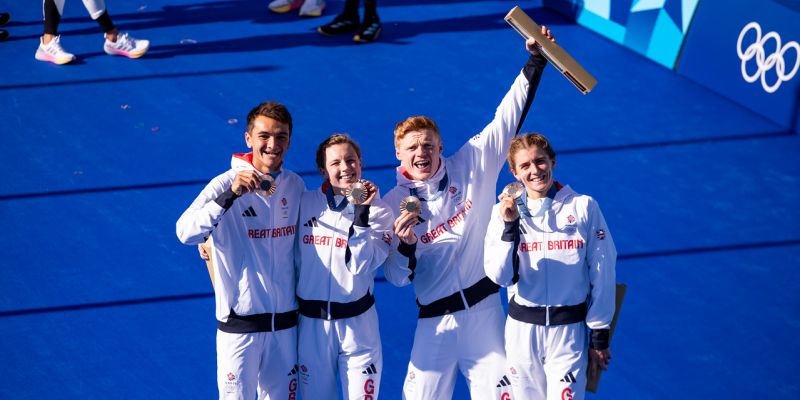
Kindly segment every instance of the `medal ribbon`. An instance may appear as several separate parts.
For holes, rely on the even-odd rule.
[[[555,196],[558,190],[558,185],[554,183],[549,189],[543,202],[535,217],[543,216],[546,211],[551,208],[552,203]],[[515,201],[519,210],[521,214],[527,217],[532,217],[532,216],[527,205],[527,193],[523,193],[523,195],[517,198]]]
[[[325,186],[325,191],[327,200],[329,207],[332,211],[340,211],[344,209],[349,203],[346,196],[344,198],[339,205],[336,205],[333,189],[331,183],[326,182]]]

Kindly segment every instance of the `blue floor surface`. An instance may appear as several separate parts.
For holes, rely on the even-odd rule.
[[[75,64],[56,67],[33,59],[41,28],[41,9],[35,1],[2,4],[12,15],[9,41],[0,44],[0,221],[0,242],[5,250],[0,267],[0,399],[64,398],[199,399],[216,398],[213,299],[208,276],[193,247],[180,245],[174,234],[175,221],[209,179],[228,168],[230,153],[245,151],[243,135],[246,112],[261,100],[276,99],[288,105],[296,121],[286,167],[302,173],[308,187],[320,185],[311,149],[332,132],[349,132],[363,145],[366,176],[387,191],[394,184],[393,124],[409,115],[424,114],[439,122],[447,156],[483,127],[527,58],[521,38],[501,18],[517,3],[553,30],[559,41],[600,80],[596,90],[584,97],[551,67],[546,72],[523,130],[548,134],[559,154],[555,178],[598,199],[619,249],[618,280],[630,285],[613,344],[614,362],[592,399],[678,399],[798,397],[800,386],[791,376],[799,350],[800,304],[798,135],[530,1],[379,1],[385,31],[376,43],[358,46],[348,37],[322,37],[313,30],[341,9],[342,1],[330,1],[323,17],[314,20],[269,13],[264,0],[108,2],[110,15],[121,29],[152,41],[151,51],[138,61],[104,55],[101,34],[78,1],[68,1],[61,27],[63,46],[79,57]],[[416,321],[413,291],[380,281],[376,287],[385,359],[381,399],[399,399]],[[462,380],[453,398],[470,398]],[[500,178],[501,186],[512,180],[507,170]]]

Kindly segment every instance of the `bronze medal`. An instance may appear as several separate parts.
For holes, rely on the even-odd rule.
[[[268,197],[275,193],[277,186],[275,181],[272,176],[268,174],[261,176],[261,180],[259,184],[260,189],[260,194],[264,196],[264,197]]]
[[[509,184],[503,189],[502,193],[510,196],[514,199],[519,198],[525,192],[525,188],[522,183],[517,181],[518,182],[513,182]]]
[[[365,184],[366,181],[361,180],[356,182],[348,188],[344,190],[344,194],[350,203],[355,205],[359,205],[365,202],[369,195],[369,192]]]
[[[421,201],[415,196],[409,196],[405,198],[400,202],[400,208],[401,212],[404,211],[414,214],[419,214],[421,211]]]

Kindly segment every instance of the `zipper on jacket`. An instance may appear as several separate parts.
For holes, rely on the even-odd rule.
[[[466,310],[470,310],[470,307],[464,293],[465,286],[463,284],[461,273],[461,268],[456,268],[455,270],[456,280],[457,278],[458,289],[462,302]],[[449,196],[445,196],[443,191],[442,195],[437,199],[435,201],[441,200],[441,207],[439,207],[438,214],[441,215],[445,215],[442,224],[447,223],[447,214],[443,214],[443,210],[447,210],[449,203],[453,202]],[[463,236],[462,234],[460,242],[463,243],[464,234]],[[453,208],[457,210],[457,205]],[[456,234],[453,230],[452,233],[454,235]],[[460,254],[463,251],[459,251]],[[466,229],[463,230],[466,232]]]
[[[547,243],[547,232],[543,230],[542,237],[542,242],[543,266],[545,278],[544,280],[545,284],[545,309],[546,313],[545,326],[550,326],[549,315],[550,302],[549,299],[549,265],[548,256],[546,248],[545,243]],[[544,217],[542,217],[543,225],[544,227]]]
[[[335,222],[333,225],[334,228],[331,233],[331,243],[328,247],[328,257],[329,259],[327,264],[329,281],[327,301],[326,304],[327,320],[331,319],[331,313],[332,287],[334,280],[334,275],[333,270],[335,263],[334,258],[336,251],[335,243],[336,239],[336,228],[340,226],[342,215],[342,211],[333,211],[329,209],[327,211],[334,213]]]
[[[273,279],[264,280],[271,283],[267,291],[272,308],[273,319],[278,309],[278,304],[276,304],[276,295],[274,292],[275,263],[276,256],[274,256],[275,252],[274,240],[267,240],[269,247],[269,262],[270,267],[269,271],[270,275]],[[266,226],[274,228],[274,219],[272,203],[268,199],[264,203],[268,211],[267,214],[267,224]],[[273,328],[274,326],[274,319],[273,321]]]

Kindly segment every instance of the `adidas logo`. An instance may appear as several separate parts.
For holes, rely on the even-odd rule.
[[[298,372],[298,367],[299,366],[295,365],[292,370],[291,370],[287,376],[289,376],[296,375]]]
[[[319,225],[317,221],[316,217],[313,217],[302,226],[309,227],[318,227]]]
[[[249,208],[245,210],[242,214],[242,216],[249,217],[256,217],[257,215],[254,209],[253,209],[251,205]]]
[[[498,385],[495,387],[501,387],[510,386],[511,384],[511,383],[507,376],[505,374],[501,380],[500,380]]]
[[[568,372],[559,382],[572,383],[576,382],[576,380],[572,372]]]
[[[366,368],[366,369],[362,371],[362,374],[369,375],[376,374],[377,372],[377,368],[373,365],[375,364],[370,364],[370,366]]]

